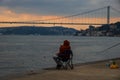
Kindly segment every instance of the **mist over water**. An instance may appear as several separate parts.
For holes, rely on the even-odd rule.
[[[32,70],[39,70],[43,68],[51,67],[55,67],[56,64],[55,63],[52,58],[58,51],[59,50],[59,46],[63,43],[63,41],[67,39],[68,40],[71,42],[71,45],[73,52],[74,55],[73,60],[74,63],[82,63],[94,61],[106,59],[108,59],[120,57],[120,45],[117,46],[110,49],[106,51],[101,53],[101,51],[102,51],[118,43],[120,43],[120,38],[118,37],[89,37],[71,36],[40,36],[36,35],[36,36],[31,35],[27,36],[17,36],[13,35],[9,36],[2,36],[1,34],[0,39],[0,77],[3,76],[11,74],[18,73],[26,72]]]

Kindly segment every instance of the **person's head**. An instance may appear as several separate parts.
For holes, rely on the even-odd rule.
[[[64,41],[63,45],[68,46],[70,46],[70,42],[68,40],[64,40]]]
[[[115,63],[117,62],[113,61],[113,65],[117,64]]]

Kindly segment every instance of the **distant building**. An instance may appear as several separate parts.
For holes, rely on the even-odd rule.
[[[110,25],[106,24],[98,27],[95,27],[91,25],[90,25],[88,29],[84,30],[80,30],[80,32],[76,35],[81,36],[120,36],[120,22],[117,22],[113,24],[108,24]]]
[[[87,35],[90,36],[94,36],[95,32],[93,31],[95,31],[95,27],[91,25],[90,24]]]

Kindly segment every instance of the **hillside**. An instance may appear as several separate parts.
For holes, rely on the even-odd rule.
[[[3,35],[73,35],[78,31],[72,28],[67,28],[59,26],[51,27],[40,27],[26,26],[20,26],[18,27],[10,27],[0,28],[0,34]]]

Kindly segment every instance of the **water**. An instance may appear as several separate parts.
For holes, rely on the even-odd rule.
[[[58,49],[59,47],[65,39],[69,40],[71,43],[71,45],[74,55],[73,63],[82,63],[94,61],[106,59],[108,59],[120,57],[120,45],[113,48],[109,50],[102,53],[99,52],[102,51],[120,42],[120,38],[118,37],[88,37],[70,36],[41,36],[35,35],[37,36],[32,35],[26,36],[22,36],[8,35],[10,36],[1,35],[0,38],[0,77],[12,74],[21,73],[26,72],[32,70],[41,70],[39,69],[50,67],[54,67],[55,65],[55,63],[52,58],[54,54],[58,52]]]

